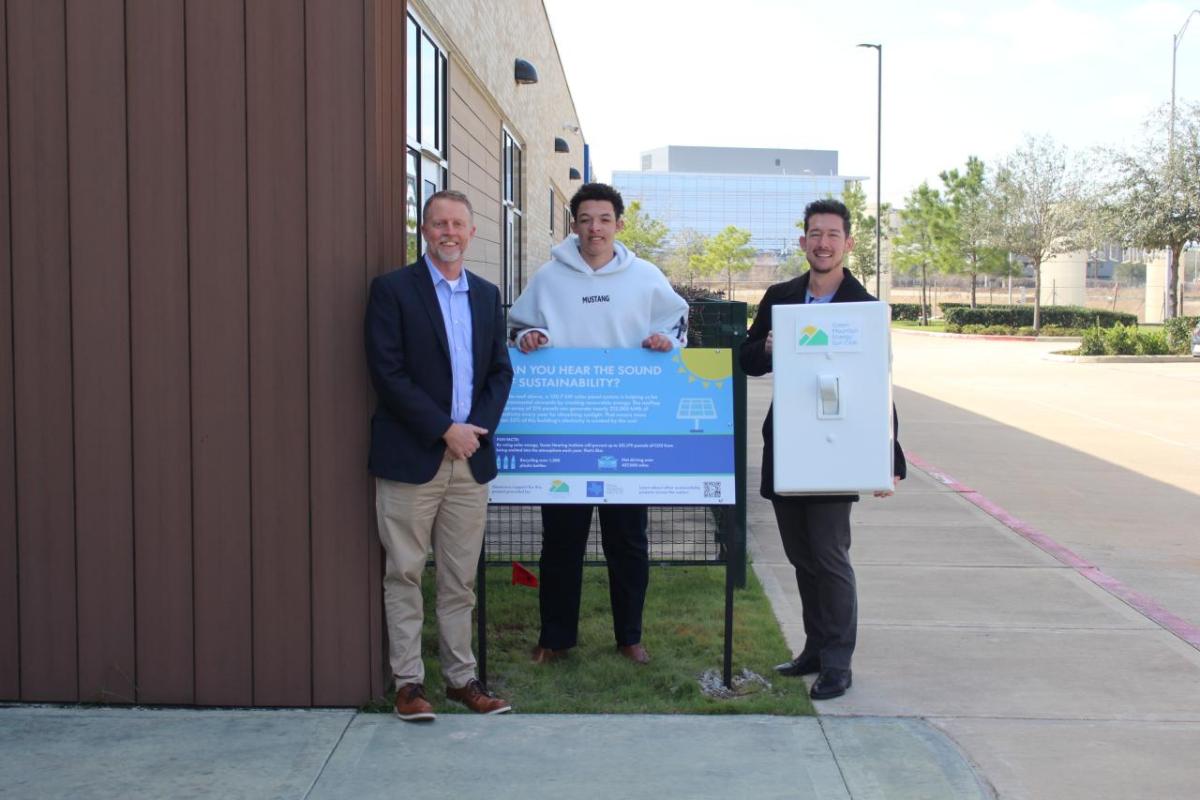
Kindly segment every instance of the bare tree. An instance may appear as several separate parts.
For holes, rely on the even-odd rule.
[[[1007,250],[1028,260],[1033,267],[1035,279],[1034,304],[1034,331],[1040,331],[1041,267],[1044,261],[1079,248],[1084,238],[1087,217],[1082,178],[1069,162],[1066,149],[1048,137],[1030,137],[1004,160],[996,175],[992,188],[1000,241]]]

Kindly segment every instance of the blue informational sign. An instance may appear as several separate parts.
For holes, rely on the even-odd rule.
[[[490,486],[490,502],[504,504],[589,503],[718,505],[735,503],[732,353],[727,349],[685,349],[664,353],[641,349],[542,349],[526,355],[510,348],[515,380],[495,438],[499,474]]]

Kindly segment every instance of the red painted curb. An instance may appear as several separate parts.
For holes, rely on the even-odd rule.
[[[1106,573],[1048,535],[1014,516],[975,490],[970,488],[912,453],[906,453],[906,460],[939,482],[948,487],[1019,535],[1123,602],[1145,617],[1200,651],[1200,627],[1174,614],[1152,598],[1140,593]]]

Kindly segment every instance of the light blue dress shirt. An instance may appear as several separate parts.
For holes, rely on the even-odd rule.
[[[467,273],[464,269],[455,283],[448,281],[426,256],[425,262],[430,272],[441,311],[450,352],[453,386],[451,416],[455,423],[465,423],[470,415],[473,392],[473,327],[469,301]]]

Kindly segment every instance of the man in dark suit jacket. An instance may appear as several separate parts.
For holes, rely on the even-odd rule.
[[[415,263],[373,280],[365,322],[367,361],[379,401],[373,417],[369,469],[376,478],[378,528],[387,556],[384,595],[398,717],[408,721],[433,720],[433,707],[424,695],[421,650],[422,601],[421,578],[431,544],[436,558],[439,655],[447,696],[480,713],[497,714],[512,710],[507,702],[488,693],[478,680],[471,642],[475,576],[486,523],[488,484],[498,473],[492,437],[500,419],[513,379],[498,288],[463,269],[463,258],[475,230],[470,202],[461,192],[441,191],[426,200],[421,230],[427,254]]]
[[[773,404],[762,427],[764,441],[761,494],[772,502],[787,557],[795,569],[807,642],[800,654],[775,669],[784,675],[819,674],[810,691],[813,699],[826,699],[844,694],[851,684],[851,659],[856,642],[857,600],[855,577],[849,556],[851,506],[858,496],[780,496],[774,492]],[[805,235],[799,239],[811,269],[795,279],[768,288],[740,352],[740,362],[747,375],[760,376],[772,371],[772,308],[776,305],[834,302],[859,302],[876,300],[843,266],[844,256],[853,249],[849,213],[844,204],[834,200],[818,200],[805,208]],[[894,483],[906,477],[906,461],[897,439],[894,443]],[[892,492],[876,492],[876,496],[888,496]]]

